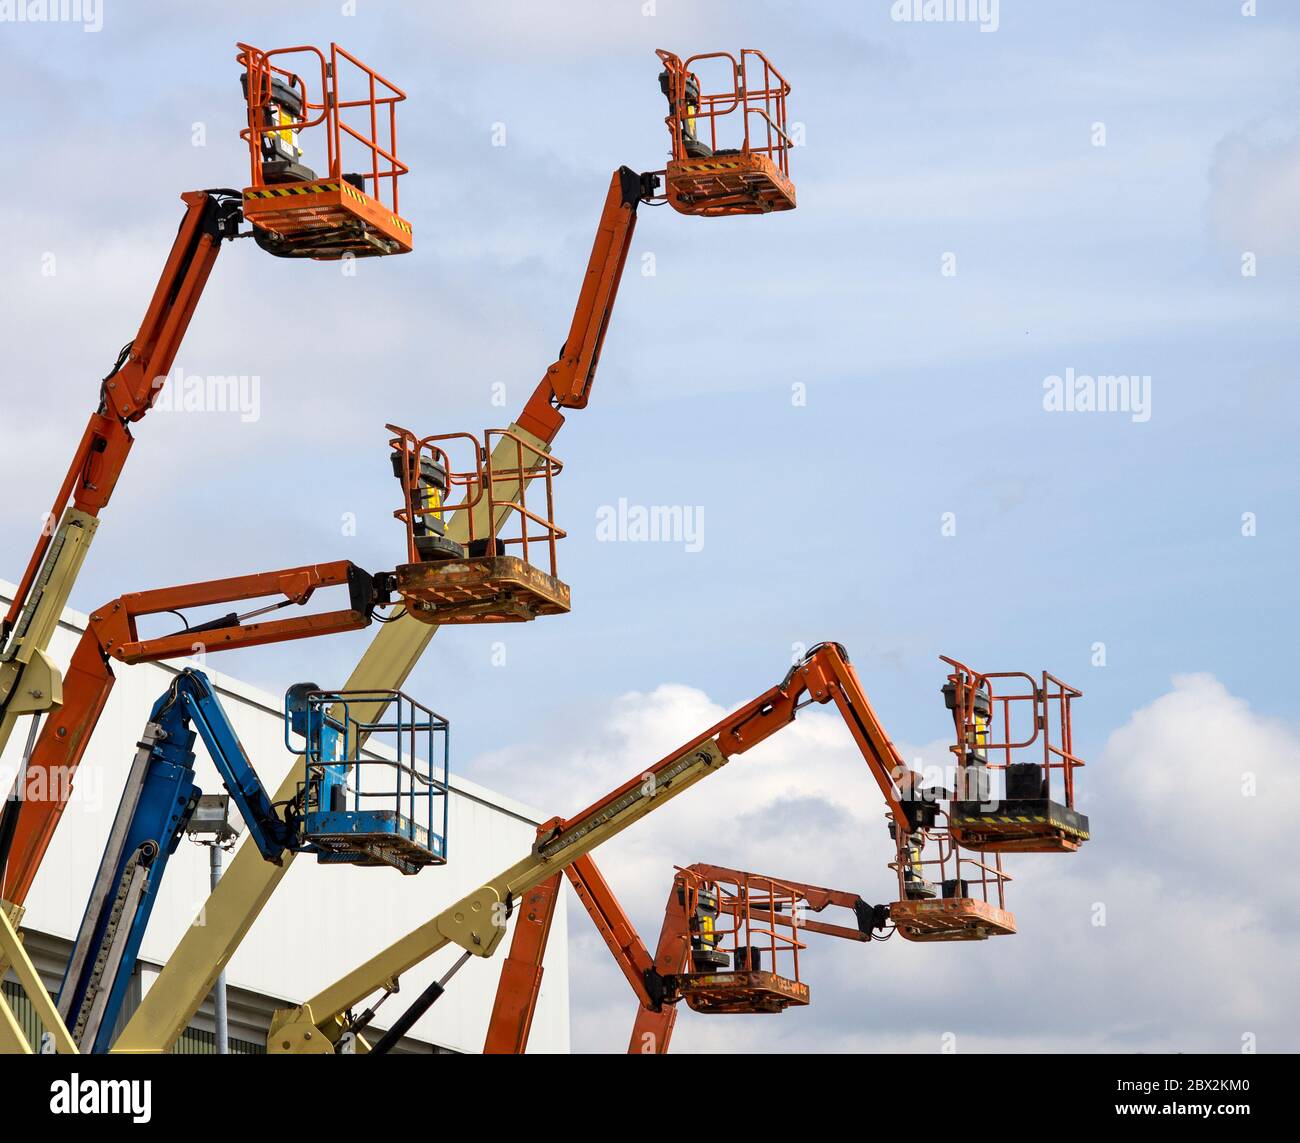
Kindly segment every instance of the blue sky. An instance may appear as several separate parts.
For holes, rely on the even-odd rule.
[[[72,602],[84,610],[127,590],[345,557],[376,570],[400,558],[384,422],[429,432],[501,424],[525,399],[562,341],[611,169],[661,167],[667,145],[653,49],[764,48],[795,85],[789,113],[807,132],[791,163],[800,209],[770,218],[705,221],[644,209],[591,404],[558,437],[562,575],[573,587],[573,614],[505,631],[443,630],[409,686],[453,720],[458,767],[485,782],[521,781],[536,802],[566,755],[609,740],[630,693],[658,711],[663,685],[685,687],[726,708],[761,692],[784,673],[792,644],[830,638],[846,643],[894,737],[919,749],[943,737],[941,652],[989,669],[1051,669],[1085,690],[1077,721],[1080,752],[1121,772],[1088,771],[1099,832],[1132,810],[1113,736],[1133,732],[1135,712],[1177,710],[1189,694],[1262,728],[1286,759],[1294,743],[1296,311],[1300,295],[1300,17],[1272,0],[1245,16],[1236,0],[1127,4],[1001,0],[995,33],[969,22],[899,23],[887,3],[639,3],[227,4],[197,20],[172,5],[104,1],[103,26],[0,24],[0,145],[6,158],[4,319],[10,358],[0,430],[0,479],[23,490],[0,505],[0,576],[16,578],[106,369],[138,323],[188,189],[244,179],[235,43],[339,42],[405,86],[403,210],[416,229],[412,256],[367,262],[348,280],[334,267],[275,261],[244,241],[223,252],[178,361],[187,372],[259,376],[261,417],[156,413],[146,423]],[[301,676],[341,684],[371,634],[229,655],[221,668],[277,691]],[[1150,377],[1151,417],[1044,411],[1043,380],[1066,372]],[[702,509],[704,546],[598,542],[597,511],[620,501]],[[1078,860],[1104,880],[1141,849],[1130,830]],[[1155,743],[1150,764],[1189,771],[1175,803],[1202,772]],[[1220,688],[1179,688],[1171,679],[1200,674]],[[726,854],[677,852],[670,861],[725,860]],[[358,514],[358,536],[341,535],[342,513]],[[491,665],[495,639],[506,641],[507,666]],[[1216,759],[1239,771],[1231,737]]]

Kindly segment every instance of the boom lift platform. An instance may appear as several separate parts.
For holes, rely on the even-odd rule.
[[[410,252],[412,227],[399,213],[398,179],[410,169],[396,155],[396,106],[407,98],[402,90],[333,42],[328,57],[317,47],[302,46],[263,51],[241,42],[236,60],[245,68],[241,78],[247,102],[247,126],[240,132],[250,151],[250,184],[243,192],[243,215],[254,228],[258,244],[276,256],[335,260],[345,256],[365,257]],[[326,171],[322,176],[303,164],[302,132],[323,127]],[[313,90],[288,64],[302,66],[320,85]],[[360,170],[344,172],[353,159],[361,162]]]
[[[326,691],[306,683],[292,686],[285,697],[285,746],[304,759],[305,775],[291,809],[291,820],[300,821],[304,845],[293,849],[316,853],[319,864],[388,865],[407,875],[446,862],[449,725],[447,720],[399,691]],[[392,743],[391,756],[368,753],[361,747],[375,737]],[[289,735],[302,736],[303,746],[295,747]]]
[[[659,191],[665,172],[641,172],[621,165],[609,179],[568,331],[556,360],[545,371],[509,430],[540,452],[548,454],[570,410],[586,408],[591,398],[604,340],[611,321],[624,268],[636,228],[639,205],[664,201]],[[251,854],[238,853],[204,908],[205,925],[189,929],[124,1031],[118,1050],[149,1052],[165,1051],[179,1036],[208,993],[223,964],[232,955],[276,887],[284,869],[262,862]],[[347,682],[348,688],[400,687],[437,630],[414,609],[382,627]],[[462,544],[492,526],[482,500],[471,514],[456,512],[446,520],[445,535]],[[511,464],[514,445],[506,439],[492,451],[503,469]],[[715,213],[752,213],[748,202]],[[295,788],[282,785],[276,799],[291,798]]]
[[[662,995],[639,1007],[628,1050],[635,1054],[666,1054],[680,1000],[693,1010],[704,1014],[773,1013],[810,1003],[810,990],[800,977],[804,935],[815,933],[863,943],[887,938],[875,931],[884,929],[889,913],[888,906],[868,906],[859,895],[707,864],[677,867],[652,968],[645,976],[648,985],[657,981]],[[808,918],[834,905],[850,911],[854,922],[851,927]]]
[[[466,432],[417,438],[410,431],[389,424],[392,467],[403,487],[404,503],[393,515],[406,525],[409,562],[396,568],[396,587],[414,618],[432,624],[524,621],[570,611],[570,588],[556,577],[556,543],[566,535],[553,521],[553,479],[563,468],[559,460],[511,430],[486,429],[482,443]],[[445,518],[448,512],[461,513],[468,522],[468,535],[463,543],[446,536]],[[541,484],[544,495],[528,505],[527,489],[534,481]],[[541,550],[546,554],[546,571],[529,558]],[[467,454],[469,461],[453,462],[452,453]]]
[[[491,957],[504,937],[507,919],[521,900],[604,843],[724,765],[787,726],[811,703],[834,703],[844,719],[887,806],[889,818],[896,826],[893,867],[921,880],[918,862],[931,833],[929,801],[920,797],[919,777],[906,766],[873,710],[842,646],[832,643],[817,644],[777,685],[649,768],[638,773],[574,817],[543,823],[531,853],[295,1009],[277,1012],[268,1039],[268,1051],[288,1053],[331,1053],[342,1034],[360,1032],[381,1002],[396,991],[401,974],[449,944],[458,944],[464,953],[452,970],[423,992],[374,1049],[386,1048],[414,1024],[444,991],[449,978],[470,956]],[[518,920],[512,946],[511,988],[504,1000],[499,992],[494,1018],[527,1035],[550,919],[550,908],[532,908]],[[942,931],[949,940],[981,940],[1000,932],[992,924],[971,925],[964,914],[968,901],[955,895],[965,887],[954,877],[953,896],[945,899],[947,910],[928,910],[929,935]],[[380,990],[385,995],[358,1017],[350,1009]],[[898,927],[905,939],[918,939],[917,934]],[[946,931],[938,926],[948,914]]]
[[[287,806],[273,805],[208,677],[200,670],[182,670],[155,704],[141,737],[60,990],[58,1011],[81,1051],[107,1052],[167,865],[203,796],[194,781],[195,740],[201,738],[262,859],[279,865],[288,851],[314,853],[320,862],[394,866],[406,874],[446,860],[447,721],[400,692],[355,697],[382,700],[393,715],[369,731],[393,738],[392,757],[355,751],[356,724],[337,722],[324,712],[337,700],[347,709],[351,696],[299,683],[287,691],[285,709],[286,742],[291,731],[305,736],[305,747],[293,751],[306,759],[299,798]],[[366,789],[361,776],[366,770],[389,776]]]
[[[814,905],[809,896],[821,900],[820,909],[833,902],[855,909],[861,927],[836,930],[836,935],[867,942],[875,925],[875,912],[858,897],[789,883],[762,875],[707,866],[679,869],[668,903],[656,967],[668,986],[663,1000],[669,1004],[680,998],[692,1010],[706,1014],[771,1013],[809,1004],[809,988],[800,978],[801,932],[811,931],[800,918],[801,909]]]
[[[809,1003],[810,993],[799,972],[804,934],[817,933],[860,942],[887,939],[875,931],[885,929],[889,914],[888,906],[868,906],[859,895],[707,864],[677,867],[656,952],[653,958],[589,854],[563,870],[640,1003],[628,1051],[634,1054],[666,1054],[680,1002],[703,1014],[770,1013]],[[559,873],[525,894],[510,955],[503,966],[484,1049],[485,1054],[524,1053],[541,984],[541,958],[560,885]],[[852,928],[806,917],[836,905],[853,913]]]
[[[401,91],[333,43],[328,58],[316,48],[291,48],[265,52],[239,45],[248,115],[243,135],[250,149],[251,185],[243,191],[211,188],[180,195],[186,210],[138,332],[122,349],[99,387],[98,398],[0,628],[0,750],[6,745],[19,719],[56,710],[62,700],[63,679],[46,652],[134,442],[131,428],[156,404],[224,241],[252,235],[263,248],[281,256],[327,259],[405,252],[411,248],[411,229],[398,212],[398,180],[407,170],[395,150],[396,104],[405,98]],[[303,164],[299,133],[322,126],[328,175],[317,179]],[[321,70],[319,103],[312,102],[304,82],[273,61],[313,55]],[[345,164],[359,155],[360,174],[345,173]],[[344,73],[360,87],[340,90]],[[239,230],[246,217],[252,231]]]
[[[1012,878],[1002,868],[1000,854],[995,854],[990,862],[963,852],[954,836],[948,816],[927,791],[913,806],[913,820],[919,827],[903,834],[899,859],[890,866],[898,875],[899,900],[889,907],[890,920],[905,939],[918,942],[969,940],[1016,933],[1015,917],[1005,908],[1005,886]],[[889,821],[891,838],[900,835],[897,822]]]
[[[957,795],[951,806],[950,829],[953,840],[970,849],[985,852],[1074,852],[1089,838],[1089,818],[1076,810],[1074,774],[1085,763],[1073,751],[1072,702],[1083,693],[1045,671],[1037,678],[1022,672],[977,673],[955,659],[943,658],[952,669],[943,690],[945,704],[952,713],[957,739],[950,749],[957,759]],[[1001,773],[1001,790],[994,789],[994,775]]]
[[[666,120],[672,143],[671,158],[665,173],[667,201],[680,213],[707,216],[766,213],[796,208],[795,189],[789,175],[789,152],[794,144],[787,128],[786,103],[791,87],[761,51],[743,48],[738,57],[728,52],[701,53],[682,60],[670,51],[656,51],[665,68],[659,80],[671,110]],[[696,67],[711,75],[721,72],[716,86],[704,87]]]

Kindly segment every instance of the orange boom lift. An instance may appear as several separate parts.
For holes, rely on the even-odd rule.
[[[988,861],[960,850],[940,803],[950,795],[947,790],[919,787],[920,777],[906,765],[880,723],[842,646],[829,642],[815,646],[782,683],[733,714],[684,749],[712,739],[728,758],[788,726],[809,703],[834,703],[886,801],[887,826],[894,846],[898,901],[873,918],[873,927],[889,920],[905,939],[922,942],[979,940],[1016,932],[1014,917],[1005,908],[1005,884],[1010,880],[997,853]],[[666,974],[657,957],[651,962],[631,923],[591,859],[584,855],[532,890],[516,924],[510,954],[502,970],[485,1049],[491,1052],[519,1052],[526,1044],[542,975],[542,963],[562,873],[566,874],[610,947],[645,1010],[658,1014],[695,990],[688,982],[685,992],[666,993],[662,979]],[[697,996],[702,1010],[759,1012],[796,1002],[800,991],[785,978],[757,979],[750,966],[744,970],[752,979],[733,978],[731,993],[714,972]],[[671,1023],[647,1018],[638,1034],[653,1030],[664,1050]],[[557,828],[552,821],[539,827],[539,842]],[[665,965],[680,973],[674,953]],[[637,1037],[631,1050],[641,1051]]]
[[[1038,678],[1022,672],[977,673],[956,659],[943,658],[952,669],[942,693],[953,718],[957,741],[950,748],[956,759],[957,793],[952,805],[951,829],[962,845],[981,852],[1074,852],[1089,836],[1089,819],[1075,808],[1075,770],[1084,765],[1073,749],[1072,703],[1082,692],[1045,671]],[[999,776],[1002,788],[993,788]]]

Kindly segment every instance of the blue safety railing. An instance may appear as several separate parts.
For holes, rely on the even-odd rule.
[[[289,750],[305,759],[305,771],[297,802],[303,840],[315,847],[321,861],[360,864],[394,864],[406,872],[446,861],[448,824],[449,720],[398,690],[324,691],[303,683],[286,694],[285,741]],[[300,735],[303,744],[295,746],[290,734]]]

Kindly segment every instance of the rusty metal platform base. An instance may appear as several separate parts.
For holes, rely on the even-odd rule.
[[[407,602],[410,613],[419,620],[432,624],[507,622],[529,621],[541,615],[562,614],[570,611],[570,589],[566,584],[515,556],[491,556],[402,565],[396,569],[397,590]]]
[[[905,939],[920,942],[982,940],[991,936],[1015,934],[1016,930],[1014,915],[982,900],[967,898],[946,899],[916,900],[895,903],[889,906],[890,918]]]
[[[992,808],[985,804],[968,801],[952,803],[950,818],[952,836],[962,847],[980,852],[1074,852],[1089,838],[1089,822],[1086,816],[1048,799],[1006,799]]]
[[[378,256],[409,252],[412,247],[411,225],[369,195],[344,180],[318,179],[247,188],[243,191],[243,217],[257,230],[259,244],[271,253],[285,257],[308,257],[320,260],[336,260],[347,254],[357,257]]]
[[[703,1013],[722,1014],[749,1013],[777,1013],[791,1006],[803,1006],[809,1004],[809,990],[806,984],[767,971],[685,974],[676,978],[678,992],[692,1010]]]
[[[684,214],[707,216],[742,214],[760,214],[794,209],[796,205],[794,185],[767,156],[741,152],[718,152],[711,156],[672,161],[666,167],[665,178],[667,199],[674,208]]]
[[[414,875],[427,866],[445,864],[445,858],[434,857],[425,849],[399,836],[388,834],[349,835],[323,835],[312,839],[320,848],[316,855],[318,864],[344,864],[366,867],[388,866],[397,869],[405,875]]]

